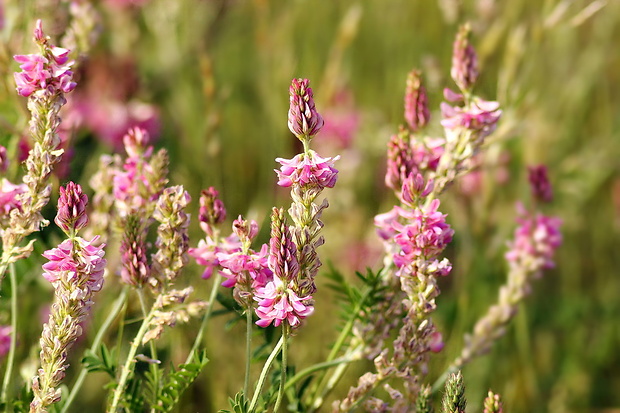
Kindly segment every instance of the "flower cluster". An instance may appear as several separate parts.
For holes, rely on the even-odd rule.
[[[298,326],[302,320],[313,313],[314,309],[310,303],[311,296],[303,296],[300,286],[300,269],[297,257],[297,249],[293,241],[291,231],[286,224],[283,210],[274,207],[271,218],[271,233],[268,264],[273,274],[272,280],[256,290],[254,299],[259,302],[256,311],[259,319],[256,324],[264,328],[273,323],[276,327],[286,320],[291,327]]]
[[[309,88],[309,79],[293,79],[292,83],[289,89],[290,99],[290,106],[288,114],[288,126],[292,133],[301,140],[310,138],[318,133],[324,124],[323,118],[318,112],[315,107],[312,88]]]
[[[41,20],[37,20],[35,31],[35,42],[41,47],[41,54],[17,55],[13,57],[20,65],[22,72],[16,73],[14,76],[17,87],[17,91],[21,96],[28,97],[37,91],[44,91],[51,94],[59,92],[67,93],[72,91],[77,85],[72,79],[73,73],[70,69],[74,62],[68,60],[69,50],[48,44],[49,38],[43,35]]]
[[[69,349],[82,333],[80,323],[85,320],[93,303],[92,294],[101,290],[106,262],[103,249],[104,245],[97,245],[97,238],[89,241],[75,235],[85,222],[85,209],[87,201],[79,185],[71,183],[61,190],[56,221],[69,236],[57,247],[47,251],[42,255],[50,261],[43,265],[43,277],[53,285],[55,290],[55,301],[51,308],[49,320],[44,326],[41,338],[41,367],[32,381],[34,398],[31,404],[31,412],[46,412],[48,406],[59,401],[61,392],[58,388],[68,366],[67,359]]]
[[[139,128],[134,128],[127,133],[123,139],[127,156],[122,168],[114,172],[113,187],[113,193],[117,209],[122,217],[132,213],[140,213],[148,217],[155,207],[155,203],[167,182],[166,178],[168,161],[167,154],[163,149],[153,156],[153,146],[148,146],[149,140],[148,132]]]
[[[278,185],[285,187],[289,187],[294,185],[301,186],[313,186],[321,189],[326,188],[333,188],[337,180],[338,171],[334,167],[334,162],[340,158],[339,156],[333,157],[323,158],[312,150],[308,150],[308,152],[296,155],[293,159],[288,159],[278,158],[275,160],[283,166],[279,170],[275,170],[278,176]]]

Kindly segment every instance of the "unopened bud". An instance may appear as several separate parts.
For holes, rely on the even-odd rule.
[[[478,62],[477,55],[469,39],[471,29],[469,24],[464,24],[459,29],[454,43],[452,61],[451,76],[459,88],[463,91],[470,91],[477,79],[478,75]]]
[[[404,107],[405,109],[405,120],[413,132],[417,131],[425,127],[430,118],[430,112],[428,106],[428,100],[426,91],[421,81],[421,73],[417,70],[413,70],[408,74],[406,86]]]
[[[74,233],[86,226],[88,222],[88,218],[86,214],[86,206],[88,202],[87,196],[83,194],[81,186],[70,181],[65,187],[60,187],[60,196],[58,202],[58,211],[54,222],[67,234]]]

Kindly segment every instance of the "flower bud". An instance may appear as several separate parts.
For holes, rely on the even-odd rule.
[[[420,71],[416,70],[412,70],[407,77],[404,108],[405,108],[405,120],[413,132],[417,131],[425,127],[430,118],[430,114],[428,106],[428,100],[426,91],[422,84]]]
[[[475,50],[469,41],[469,37],[471,29],[469,24],[465,24],[460,27],[454,43],[452,61],[451,76],[459,88],[463,91],[470,91],[477,79],[478,75],[478,60]]]
[[[201,191],[199,217],[200,223],[202,229],[210,235],[212,226],[222,223],[226,218],[226,209],[221,199],[220,201],[218,191],[212,187],[207,188],[209,189]]]
[[[293,79],[292,83],[289,89],[290,99],[290,108],[288,114],[288,126],[292,133],[300,139],[304,138],[308,139],[317,134],[324,124],[323,117],[316,111],[312,90],[309,86],[309,79]]]
[[[88,218],[86,214],[86,206],[88,202],[87,196],[83,194],[81,186],[70,181],[65,187],[60,187],[60,196],[58,202],[58,212],[55,219],[55,223],[67,234],[74,233],[85,227],[88,222]]]
[[[553,198],[553,191],[549,180],[546,166],[542,165],[536,166],[528,167],[528,177],[534,198],[545,203],[551,202]]]

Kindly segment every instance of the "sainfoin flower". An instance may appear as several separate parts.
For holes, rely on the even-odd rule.
[[[20,184],[16,185],[4,178],[2,178],[0,190],[0,214],[4,215],[8,215],[11,210],[15,208],[19,208],[21,204],[20,204],[18,195],[24,193],[27,189],[25,184]]]
[[[293,185],[304,186],[315,186],[321,188],[333,188],[337,180],[338,171],[334,167],[334,162],[340,158],[340,156],[324,158],[320,157],[316,152],[310,150],[306,153],[297,154],[293,159],[278,158],[275,160],[283,166],[279,170],[275,170],[278,176],[278,185],[285,187],[289,187]]]
[[[502,113],[498,102],[477,99],[469,105],[465,107],[452,106],[444,102],[440,105],[443,118],[441,124],[446,130],[455,130],[461,128],[471,130],[479,133],[478,139],[482,139],[492,133],[496,128]]]
[[[546,166],[542,165],[528,167],[528,178],[533,196],[539,201],[547,203],[553,201],[553,190],[549,180]]]
[[[554,217],[550,217],[540,214],[533,216],[527,213],[522,206],[518,207],[519,216],[517,220],[519,225],[515,232],[514,240],[509,245],[509,250],[505,256],[511,266],[518,266],[533,272],[535,276],[539,276],[541,270],[554,268],[555,264],[553,258],[555,251],[562,243],[562,236],[560,231],[561,219]]]
[[[13,57],[20,65],[21,72],[14,74],[18,94],[22,96],[27,97],[39,90],[46,90],[52,93],[58,91],[67,93],[75,89],[76,83],[72,81],[73,72],[70,69],[74,61],[68,61],[68,56],[69,50],[63,48],[47,45],[47,40],[43,35],[41,27],[41,20],[38,20],[35,32],[35,40],[43,46],[43,55],[36,54],[22,55],[17,55]]]
[[[315,135],[322,128],[324,123],[323,119],[316,109],[315,106],[312,89],[310,88],[308,79],[293,79],[289,89],[290,99],[290,106],[288,114],[288,126],[292,133],[300,139],[308,139]]]
[[[70,181],[65,187],[60,187],[60,196],[58,202],[58,212],[54,222],[66,233],[75,232],[86,226],[88,222],[88,218],[86,214],[86,206],[88,202],[87,196],[83,193],[80,185]]]
[[[303,303],[311,300],[312,296],[300,297],[294,292],[292,282],[285,284],[279,277],[274,277],[273,281],[269,282],[266,286],[256,290],[254,298],[258,303],[258,307],[256,313],[260,319],[255,323],[262,327],[267,327],[272,323],[276,327],[286,320],[293,327],[299,325],[302,320],[312,314],[314,310],[313,306]]]
[[[238,284],[246,284],[253,289],[264,286],[272,277],[272,273],[267,264],[267,257],[268,251],[266,243],[257,254],[251,249],[246,253],[239,251],[230,253],[222,252],[216,254],[219,264],[223,269],[220,273],[225,279],[221,286],[230,288]],[[247,275],[251,279],[246,279]]]
[[[8,325],[0,326],[0,358],[5,356],[9,352],[12,333],[12,327]]]
[[[198,264],[206,267],[202,275],[203,280],[210,278],[214,270],[219,270],[221,269],[219,261],[217,257],[219,253],[230,254],[241,251],[241,243],[237,235],[231,234],[230,236],[222,240],[222,242],[218,243],[210,237],[200,240],[196,248],[191,248],[188,250],[188,254],[195,259]]]
[[[393,226],[398,233],[394,237],[394,242],[400,246],[400,251],[393,257],[401,275],[405,271],[414,271],[421,266],[421,259],[427,268],[424,269],[438,275],[447,275],[451,269],[447,260],[440,261],[434,260],[445,248],[452,238],[454,232],[445,220],[446,215],[438,211],[440,200],[434,199],[427,208],[416,209],[408,209],[398,208],[399,214],[405,224],[394,221]]]

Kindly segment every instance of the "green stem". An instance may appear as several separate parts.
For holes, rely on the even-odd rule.
[[[9,352],[7,358],[7,364],[2,387],[1,399],[2,403],[6,403],[7,399],[8,389],[11,381],[16,349],[17,325],[18,312],[17,299],[17,287],[18,289],[14,264],[10,264],[10,281],[12,294],[11,297],[11,338]]]
[[[273,412],[277,413],[283,398],[286,379],[287,367],[288,340],[290,326],[287,321],[282,324],[282,338],[283,342],[282,351],[281,372],[281,376],[279,390],[278,395]]]
[[[217,292],[221,282],[222,277],[219,271],[215,277],[214,281],[207,306],[206,312],[203,317],[201,325],[195,339],[191,350],[186,359],[185,364],[191,363],[195,354],[198,350],[201,343],[208,324],[208,322],[212,314],[215,301],[217,296]]]
[[[272,364],[283,345],[284,340],[282,336],[269,356],[261,372],[256,386],[255,391],[248,410],[249,413],[253,412],[262,391],[263,386],[270,368]]]
[[[90,349],[92,351],[97,351],[102,341],[105,334],[124,306],[128,295],[129,287],[125,286],[120,295],[114,303],[111,311],[99,329],[94,339]],[[83,384],[88,373],[88,370],[82,365],[81,370],[69,395],[66,402],[62,408],[61,413],[67,413],[69,408],[79,392]]]
[[[343,357],[335,360],[322,362],[306,368],[302,370],[294,376],[288,380],[285,386],[286,391],[298,382],[305,377],[310,375],[318,371],[324,370],[336,366],[341,365],[345,365],[358,360],[359,359],[353,358],[349,358]]]
[[[248,307],[246,311],[246,363],[244,385],[244,394],[247,399],[249,389],[250,371],[252,353],[252,322],[252,310],[251,303],[248,303]],[[251,296],[247,299],[251,300]]]
[[[131,345],[130,350],[125,363],[123,367],[119,381],[113,395],[113,400],[108,410],[109,413],[115,413],[118,407],[122,395],[130,375],[133,370],[133,366],[136,362],[135,357],[138,349],[141,345],[142,341],[150,326],[150,324],[154,316],[156,308],[153,306],[148,314],[143,321],[139,330]]]
[[[150,371],[153,376],[154,388],[155,391],[153,403],[156,404],[159,393],[160,386],[159,369],[156,364],[151,363],[149,366]],[[146,319],[148,312],[146,302],[144,295],[144,290],[141,288],[137,288],[141,309],[144,316]],[[156,347],[154,339],[149,342],[149,346],[151,351],[151,359],[158,360]]]

